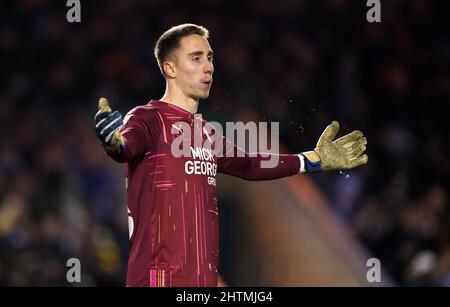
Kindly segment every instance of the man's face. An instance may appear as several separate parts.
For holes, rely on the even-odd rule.
[[[213,79],[212,78],[214,67],[212,62],[213,58],[213,53],[207,39],[199,35],[191,35],[182,38],[180,41],[180,46],[174,53],[174,63],[176,71],[175,81],[179,89],[187,96],[196,100],[208,98]]]

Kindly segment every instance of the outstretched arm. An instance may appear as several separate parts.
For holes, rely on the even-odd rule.
[[[339,129],[339,125],[337,121],[333,121],[325,130],[320,137],[315,149],[311,151],[304,152],[300,154],[264,154],[264,158],[260,154],[254,155],[250,155],[242,149],[234,145],[232,147],[232,153],[218,159],[218,172],[221,172],[248,180],[267,180],[281,178],[301,173],[310,173],[322,170],[323,171],[342,169],[350,169],[361,165],[367,163],[368,159],[367,155],[363,154],[366,148],[367,140],[360,131],[354,131],[334,141],[333,141]],[[271,167],[262,167],[263,161],[279,161]],[[229,141],[225,139],[224,148]]]
[[[294,154],[254,153],[250,154],[243,149],[237,146],[223,136],[222,143],[222,148],[216,152],[221,153],[218,157],[217,164],[217,171],[223,173],[247,180],[256,181],[276,179],[298,174],[300,169],[300,160],[298,155]]]
[[[256,181],[276,179],[298,174],[300,169],[300,163],[299,156],[294,154],[259,154],[251,155],[233,144],[235,154],[219,158],[218,159],[218,172],[227,174],[247,180]],[[275,164],[264,167],[264,163],[268,163],[270,161],[277,161]],[[243,154],[238,155],[239,151]]]

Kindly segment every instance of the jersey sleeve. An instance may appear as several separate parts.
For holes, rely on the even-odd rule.
[[[124,163],[132,160],[148,151],[152,136],[146,122],[146,119],[143,115],[139,110],[134,109],[128,112],[124,118],[124,125],[120,128],[120,132],[123,138],[124,138],[125,146],[124,150],[118,154],[116,153],[106,152],[111,158],[118,162]]]
[[[256,153],[251,155],[247,152],[224,137],[221,157],[218,157],[218,172],[227,174],[247,180],[255,181],[276,179],[298,174],[300,170],[300,160],[298,156],[299,155],[289,154]],[[270,165],[267,164],[271,161]]]

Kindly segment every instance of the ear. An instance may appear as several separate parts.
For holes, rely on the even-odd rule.
[[[163,63],[163,68],[165,73],[168,78],[175,78],[176,76],[176,70],[175,63],[171,61],[167,61]]]

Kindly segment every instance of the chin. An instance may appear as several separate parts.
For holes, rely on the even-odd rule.
[[[209,96],[209,91],[208,93],[201,95],[198,96],[198,99],[207,99]]]

